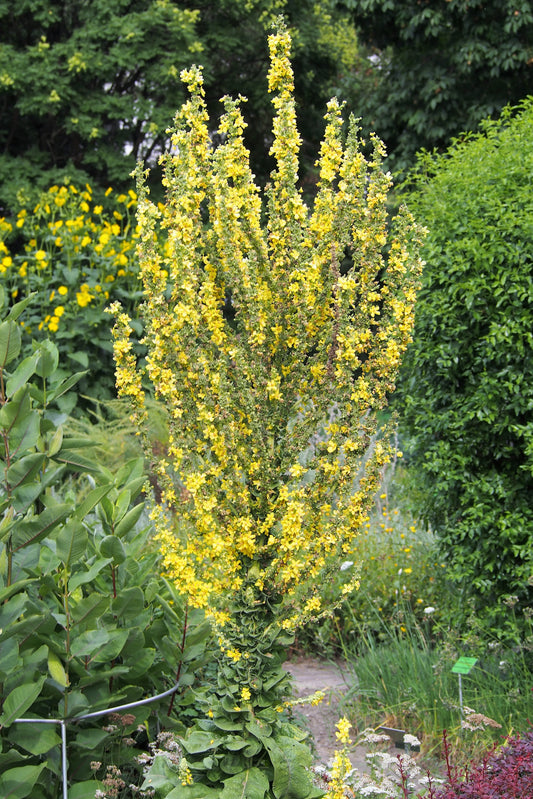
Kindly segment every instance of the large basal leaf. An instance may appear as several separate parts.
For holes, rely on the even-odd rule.
[[[185,738],[181,740],[181,743],[186,752],[192,754],[196,754],[208,751],[216,747],[221,743],[223,739],[214,735],[210,732],[197,731],[193,731]]]
[[[42,676],[36,682],[21,685],[11,691],[6,698],[3,707],[3,712],[0,718],[0,725],[7,727],[17,718],[21,718],[26,711],[30,708],[39,695],[46,679],[46,676]]]
[[[166,795],[165,799],[219,799],[220,795],[219,789],[208,787],[198,784],[182,786],[177,786]]]
[[[264,739],[263,743],[269,754],[274,771],[272,789],[276,799],[307,799],[313,788],[312,779],[310,768],[312,761],[312,756],[310,751],[307,747],[291,738],[280,736],[276,742],[271,738]]]
[[[223,781],[225,787],[219,795],[220,799],[264,799],[265,795],[269,788],[269,783],[267,777],[259,768],[253,767]]]

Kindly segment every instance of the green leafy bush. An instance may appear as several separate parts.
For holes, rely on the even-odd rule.
[[[421,155],[409,204],[429,231],[423,252],[426,263],[423,286],[417,305],[414,341],[405,360],[399,405],[411,466],[419,472],[423,495],[422,512],[438,535],[452,575],[466,596],[475,597],[474,610],[505,625],[506,610],[500,600],[510,595],[517,597],[522,607],[530,607],[533,599],[533,496],[533,259],[531,248],[533,229],[533,196],[531,192],[533,100],[528,99],[518,109],[508,109],[497,122],[485,121],[480,133],[460,139],[442,156]]]
[[[189,717],[196,717],[195,698],[190,687],[209,658],[209,626],[201,621],[201,614],[187,615],[175,589],[158,576],[159,554],[149,542],[149,529],[143,521],[144,504],[138,500],[145,481],[142,458],[132,459],[114,473],[96,463],[85,440],[68,437],[64,431],[65,415],[57,410],[57,401],[79,381],[80,373],[63,379],[58,368],[59,354],[54,342],[44,341],[33,353],[20,361],[21,335],[19,316],[29,302],[15,304],[0,327],[0,795],[52,799],[61,795],[60,724],[16,722],[21,718],[62,720],[135,701],[165,691],[179,679],[179,693],[165,704],[145,705],[100,721],[67,723],[69,777],[72,797],[92,796],[105,779],[107,766],[119,767],[132,784],[142,782],[142,768],[135,758],[155,737],[160,726],[184,732]]]
[[[140,295],[138,281],[138,263],[135,250],[137,234],[135,220],[136,196],[134,192],[116,195],[108,188],[105,206],[93,201],[91,189],[88,185],[79,190],[72,185],[52,186],[33,207],[21,207],[15,219],[0,218],[0,282],[13,299],[20,299],[32,293],[36,294],[24,317],[22,345],[24,354],[31,352],[32,340],[48,337],[57,344],[65,371],[81,366],[89,372],[80,379],[79,392],[95,399],[114,396],[114,371],[109,317],[103,312],[110,302],[118,300],[133,313],[136,302]]]

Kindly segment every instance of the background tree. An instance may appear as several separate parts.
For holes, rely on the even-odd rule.
[[[343,91],[364,121],[364,127],[375,131],[384,140],[395,167],[402,169],[413,162],[413,154],[420,148],[446,147],[451,137],[475,128],[484,117],[497,116],[506,104],[515,104],[533,91],[533,8],[530,0],[371,0],[343,0],[343,5],[350,10],[361,40],[374,54],[374,59],[361,64],[354,77],[343,85]],[[348,94],[350,80],[353,90]],[[374,87],[368,92],[369,82]]]
[[[345,15],[336,10],[334,0],[317,3],[306,0],[256,0],[250,3],[239,0],[176,2],[169,0],[142,0],[110,2],[103,0],[73,3],[68,0],[26,0],[17,4],[2,0],[0,7],[0,208],[12,204],[17,191],[24,185],[46,189],[66,175],[73,182],[125,188],[130,186],[129,175],[139,157],[153,165],[167,144],[166,128],[184,97],[178,72],[195,60],[205,67],[207,103],[214,120],[221,114],[220,95],[247,92],[250,122],[248,143],[258,159],[252,158],[256,172],[264,176],[270,169],[263,156],[265,150],[260,131],[270,128],[264,124],[269,111],[264,85],[268,64],[265,30],[282,9],[293,28],[298,69],[297,98],[300,105],[304,137],[317,145],[322,131],[320,114],[338,70],[349,67],[354,58],[355,36]]]
[[[531,252],[533,205],[531,189],[533,103],[529,100],[518,109],[507,109],[500,121],[484,123],[483,132],[456,143],[444,156],[420,158],[411,207],[429,231],[423,250],[426,265],[417,307],[414,341],[404,363],[399,404],[403,409],[403,429],[409,435],[410,463],[422,474],[423,513],[435,529],[447,555],[451,574],[466,593],[474,597],[480,615],[502,613],[501,598],[512,594],[528,605],[533,598],[533,508],[530,500],[533,494],[533,258]]]

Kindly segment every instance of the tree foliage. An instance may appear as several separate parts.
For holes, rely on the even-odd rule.
[[[362,85],[358,76],[353,103],[369,127],[381,136],[399,169],[412,164],[415,150],[447,146],[451,137],[475,128],[483,118],[497,116],[506,104],[515,104],[533,91],[533,6],[529,0],[465,0],[344,0],[343,5],[350,9],[361,38],[379,57],[358,71],[369,73]],[[362,93],[360,88],[367,89],[370,81],[374,90]]]
[[[405,406],[403,424],[411,439],[411,460],[425,477],[425,515],[436,530],[447,553],[452,573],[486,608],[505,595],[516,595],[526,603],[532,599],[533,471],[533,259],[531,253],[533,202],[531,192],[533,102],[529,100],[516,109],[507,109],[498,122],[486,122],[481,133],[454,144],[445,156],[420,158],[411,206],[429,231],[423,253],[426,263],[417,309],[414,342],[408,351],[402,375],[402,402]]]
[[[294,28],[300,79],[297,88],[304,124],[304,135],[316,142],[320,138],[319,113],[335,72],[352,58],[356,42],[332,0],[314,3],[309,0],[277,0],[174,2],[167,0],[137,0],[133,2],[100,0],[73,3],[69,0],[23,0],[14,4],[3,0],[0,4],[0,205],[13,204],[17,190],[38,184],[43,190],[65,178],[81,186],[87,179],[94,186],[125,188],[130,174],[139,158],[153,165],[167,144],[166,129],[183,97],[179,72],[195,60],[204,66],[208,107],[214,119],[220,114],[219,96],[227,93],[236,96],[245,89],[249,99],[250,147],[261,154],[265,150],[260,131],[264,130],[269,101],[263,88],[268,64],[265,31],[281,8]],[[260,158],[254,168],[263,173],[269,169]]]

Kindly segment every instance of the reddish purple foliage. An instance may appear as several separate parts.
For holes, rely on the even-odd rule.
[[[446,738],[444,743],[448,770],[448,784],[437,789],[432,786],[430,790],[430,799],[533,799],[533,730],[529,730],[525,735],[510,737],[502,749],[489,753],[482,762],[461,776],[450,766]]]

